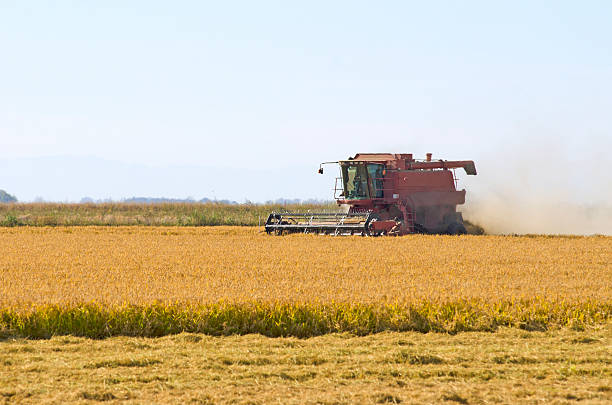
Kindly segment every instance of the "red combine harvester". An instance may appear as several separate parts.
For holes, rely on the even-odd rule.
[[[340,165],[341,177],[336,179],[335,198],[340,206],[345,207],[345,212],[299,213],[271,213],[266,221],[265,228],[266,232],[279,234],[297,232],[304,233],[378,235],[403,235],[413,233],[433,233],[462,234],[466,233],[461,213],[456,211],[456,206],[465,202],[465,190],[457,190],[454,169],[463,168],[468,175],[477,175],[474,161],[458,161],[432,160],[429,152],[425,160],[414,160],[412,154],[360,153],[347,160],[321,163],[319,173],[323,173],[323,164],[336,163]]]

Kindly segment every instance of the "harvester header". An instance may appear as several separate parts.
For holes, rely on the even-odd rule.
[[[358,153],[354,157],[334,162],[323,162],[319,168],[319,173],[323,173],[323,164],[339,164],[341,176],[337,178],[334,190],[334,196],[339,206],[344,207],[344,212],[330,213],[271,213],[267,220],[265,228],[268,233],[303,232],[374,235],[402,235],[412,233],[442,233],[459,234],[466,233],[461,213],[456,210],[457,205],[464,204],[466,190],[457,190],[454,169],[463,168],[468,175],[477,175],[474,161],[461,161],[433,160],[430,152],[423,161],[414,159],[412,154],[370,153]]]

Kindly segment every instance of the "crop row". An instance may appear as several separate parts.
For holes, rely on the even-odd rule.
[[[70,335],[100,338],[118,335],[154,337],[185,332],[221,335],[257,333],[270,337],[293,336],[304,338],[335,332],[346,332],[358,335],[363,335],[385,331],[406,331],[454,333],[466,331],[495,331],[500,325],[540,331],[563,326],[581,330],[591,325],[604,323],[612,319],[612,302],[602,303],[572,303],[536,300],[506,301],[491,303],[477,300],[442,303],[425,302],[409,305],[375,304],[326,304],[246,303],[242,304],[222,303],[205,305],[173,304],[126,305],[110,307],[93,303],[78,305],[48,305],[19,310],[6,308],[0,311],[0,337],[47,338],[58,335]]]

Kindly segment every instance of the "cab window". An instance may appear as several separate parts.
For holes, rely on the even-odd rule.
[[[344,189],[344,199],[365,199],[369,198],[368,176],[368,172],[366,169],[366,165],[362,164],[356,164],[350,165],[342,165],[342,173]]]
[[[372,190],[372,195],[376,198],[383,198],[383,173],[384,165],[380,164],[368,164],[367,167],[368,174],[371,182]]]

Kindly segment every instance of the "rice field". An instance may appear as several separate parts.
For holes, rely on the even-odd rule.
[[[269,336],[312,336],[335,332],[349,332],[362,335],[384,331],[458,332],[469,330],[492,331],[503,325],[537,331],[566,325],[575,329],[608,322],[612,317],[612,237],[481,236],[451,236],[417,235],[393,238],[341,237],[308,235],[270,236],[255,227],[73,227],[21,227],[0,229],[0,333],[7,336],[44,337],[66,334],[96,337],[117,335],[158,336],[183,332],[201,332],[214,335],[260,333]]]

